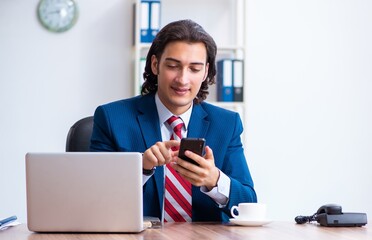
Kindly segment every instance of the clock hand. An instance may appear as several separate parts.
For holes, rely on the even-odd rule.
[[[65,17],[67,14],[67,10],[65,9],[58,9],[60,10],[48,11],[48,14],[58,14],[62,17]]]

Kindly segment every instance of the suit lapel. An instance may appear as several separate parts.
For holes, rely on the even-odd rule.
[[[147,149],[159,141],[162,141],[160,129],[159,119],[154,96],[152,93],[151,95],[147,95],[141,98],[139,102],[138,107],[139,114],[137,118],[139,123],[144,140],[145,140],[146,148]],[[159,206],[161,213],[162,209],[164,190],[164,171],[163,167],[157,167],[157,168],[154,174],[155,183],[158,195],[160,206]]]
[[[191,116],[188,128],[188,136],[186,137],[193,138],[203,138],[206,136],[209,126],[210,122],[207,119],[208,114],[203,110],[202,104],[198,104],[193,106],[193,110]]]
[[[138,108],[139,114],[137,118],[140,126],[143,137],[145,141],[146,149],[148,148],[158,141],[161,141],[161,137],[159,120],[156,106],[155,102],[154,95],[147,95],[139,99],[138,106]]]

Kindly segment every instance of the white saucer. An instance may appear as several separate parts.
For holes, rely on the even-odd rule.
[[[271,222],[271,220],[247,220],[235,218],[230,218],[230,222],[237,225],[246,226],[261,226],[267,224]]]

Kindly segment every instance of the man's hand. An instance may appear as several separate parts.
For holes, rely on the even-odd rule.
[[[158,142],[145,151],[142,158],[143,162],[143,169],[149,170],[152,169],[157,166],[161,166],[166,164],[173,160],[173,161],[177,158],[178,154],[178,151],[174,151],[170,149],[173,147],[179,147],[180,143],[179,141],[175,140],[169,140],[171,141]]]
[[[212,149],[207,146],[205,149],[206,153],[204,157],[198,155],[190,151],[186,151],[185,154],[188,157],[192,159],[199,164],[199,166],[183,160],[177,157],[175,159],[173,164],[172,162],[172,167],[181,175],[195,186],[205,186],[210,190],[216,186],[219,178],[220,173],[214,162],[214,158]]]

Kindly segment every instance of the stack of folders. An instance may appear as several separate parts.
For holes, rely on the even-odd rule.
[[[222,59],[217,62],[217,100],[224,102],[232,102],[234,101],[239,102],[243,101],[244,75],[243,60],[237,59]]]
[[[140,39],[142,43],[151,43],[160,29],[160,0],[141,0],[140,15]]]

